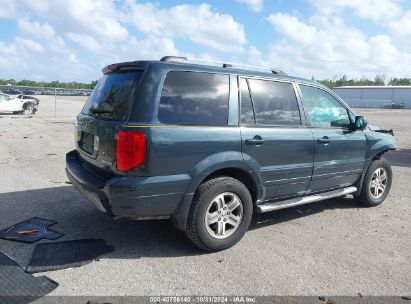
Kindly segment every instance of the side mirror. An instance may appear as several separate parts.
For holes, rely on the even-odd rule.
[[[355,118],[354,129],[357,130],[364,130],[368,124],[366,118],[363,116],[356,116]]]

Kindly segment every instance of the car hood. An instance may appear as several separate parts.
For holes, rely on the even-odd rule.
[[[395,150],[397,147],[396,141],[393,130],[386,130],[374,125],[368,125],[366,130],[365,130],[364,134],[366,138],[367,148],[366,158],[371,159],[375,156],[390,150]]]
[[[367,127],[369,131],[377,132],[382,133],[390,134],[390,135],[394,136],[394,133],[392,129],[387,130],[385,129],[380,128],[379,126],[373,125],[368,125]]]

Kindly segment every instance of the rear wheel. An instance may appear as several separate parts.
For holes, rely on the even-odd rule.
[[[376,206],[382,203],[386,198],[391,188],[392,182],[392,170],[390,164],[384,159],[379,159],[372,161],[365,176],[361,193],[356,199],[363,205],[369,207]]]
[[[249,226],[252,215],[252,198],[246,186],[236,179],[229,177],[219,177],[207,181],[199,186],[194,197],[190,211],[186,230],[186,234],[194,244],[206,251],[217,251],[226,249],[234,245],[243,237]]]

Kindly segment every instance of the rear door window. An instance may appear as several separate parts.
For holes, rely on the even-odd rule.
[[[227,125],[228,115],[229,87],[229,75],[198,72],[172,71],[167,74],[162,90],[158,112],[158,120],[164,124],[210,125],[217,126]]]
[[[129,71],[125,72],[107,73],[101,78],[88,99],[82,111],[83,114],[91,115],[97,117],[115,120],[125,120],[127,115],[133,104],[137,90],[137,86],[142,74],[142,71]]]
[[[293,85],[289,83],[266,80],[248,79],[249,86],[250,86],[252,101],[254,108],[256,124],[263,125],[288,126],[297,126],[301,125],[300,112],[299,113],[298,102],[294,90]]]

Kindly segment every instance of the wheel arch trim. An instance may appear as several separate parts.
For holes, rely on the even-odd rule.
[[[370,153],[365,162],[364,169],[358,182],[357,183],[357,191],[353,194],[356,196],[360,195],[363,185],[365,177],[373,160],[379,159],[385,153],[390,151],[395,150],[395,147],[388,146],[384,146],[377,150],[375,150],[371,155]]]
[[[260,202],[265,195],[265,189],[260,185],[263,185],[261,178],[252,170],[247,166],[241,156],[241,159],[233,159],[218,163],[213,163],[212,165],[203,167],[201,163],[193,169],[192,181],[188,187],[184,196],[179,205],[171,217],[172,222],[179,230],[185,230],[188,216],[194,194],[199,185],[213,176],[221,175],[230,176],[238,179],[244,183],[244,181],[234,174],[229,174],[229,171],[244,174],[254,185],[256,192],[253,197],[255,202]],[[198,169],[202,167],[202,171]],[[249,188],[249,184],[245,186]]]

